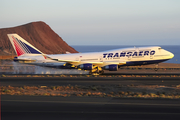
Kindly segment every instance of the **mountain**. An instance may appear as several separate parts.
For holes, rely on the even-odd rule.
[[[71,53],[77,53],[77,51],[66,43],[61,37],[57,34],[45,23],[41,21],[37,22],[33,22],[23,25],[15,27],[9,28],[4,28],[0,29],[0,55],[15,55],[15,52],[8,38],[7,34],[16,33],[26,40],[42,52],[46,54],[62,54],[67,52],[65,51],[67,51]]]

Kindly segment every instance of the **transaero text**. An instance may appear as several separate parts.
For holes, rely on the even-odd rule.
[[[153,50],[151,51],[143,51],[135,52],[137,51],[133,52],[131,51],[127,52],[115,53],[105,53],[103,54],[103,58],[107,58],[116,57],[126,57],[135,56],[133,57],[138,56],[143,56],[154,55],[155,53],[155,51]]]

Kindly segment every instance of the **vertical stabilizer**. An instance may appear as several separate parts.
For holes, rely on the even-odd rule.
[[[29,43],[17,34],[7,34],[15,51],[18,56],[20,56],[24,54],[43,54],[43,53]]]

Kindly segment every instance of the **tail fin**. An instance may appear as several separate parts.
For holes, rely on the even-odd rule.
[[[20,56],[24,54],[43,54],[43,53],[29,43],[18,35],[19,34],[7,34],[10,40],[13,47],[16,52],[17,55]]]

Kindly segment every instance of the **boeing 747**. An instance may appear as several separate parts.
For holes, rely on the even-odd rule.
[[[173,58],[174,54],[166,50],[165,50],[158,46],[147,47],[129,48],[121,49],[117,49],[100,52],[79,53],[65,54],[54,54],[50,55],[42,53],[42,52],[33,46],[17,34],[8,34],[8,36],[15,51],[17,55],[18,56],[13,59],[22,63],[45,66],[68,66],[82,69],[83,70],[89,70],[91,74],[92,73],[97,73],[101,74],[105,71],[103,70],[116,71],[122,66],[131,66],[140,65],[155,64],[166,61]]]

